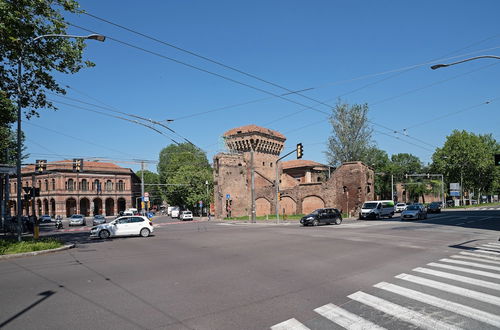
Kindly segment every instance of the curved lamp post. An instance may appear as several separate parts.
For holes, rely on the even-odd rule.
[[[500,56],[490,55],[481,55],[483,56],[479,56],[473,57],[459,61],[447,64],[437,64],[430,67],[433,70],[458,64],[474,60],[479,59],[488,58],[499,59],[500,61]]]
[[[18,234],[18,241],[21,241],[22,229],[22,223],[21,219],[22,215],[22,202],[21,193],[22,189],[21,170],[21,146],[22,142],[21,125],[22,108],[21,104],[23,95],[22,88],[22,77],[23,49],[21,46],[21,49],[18,60],[18,93],[17,126],[17,150],[16,165],[17,187],[17,212]],[[102,42],[105,41],[105,36],[96,34],[92,34],[85,36],[74,35],[58,34],[46,34],[35,37],[28,42],[34,42],[40,39],[56,37],[61,38],[88,39],[97,40]]]

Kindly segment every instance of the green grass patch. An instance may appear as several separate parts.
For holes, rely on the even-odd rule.
[[[0,240],[0,255],[21,253],[53,249],[63,246],[62,242],[56,239],[50,238],[44,238],[36,240],[31,238],[27,238],[20,242],[15,239],[4,239]]]
[[[480,207],[495,206],[500,206],[500,203],[483,203],[481,204],[477,204],[461,206],[457,206],[447,207],[449,209],[453,209],[470,208]]]

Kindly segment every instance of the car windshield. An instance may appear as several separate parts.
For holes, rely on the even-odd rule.
[[[434,202],[429,205],[435,207],[439,206],[439,203]]]
[[[372,209],[376,208],[378,203],[364,203],[362,207],[364,209]]]
[[[183,214],[187,215],[191,215],[191,212],[189,211],[185,211],[187,212],[183,212]]]
[[[309,214],[311,215],[317,215],[323,212],[325,210],[321,209],[318,209],[314,210],[314,211]]]
[[[407,210],[418,210],[421,208],[417,205],[411,205],[407,207]]]
[[[399,203],[395,206],[405,206],[405,204],[403,203]]]
[[[80,215],[72,215],[71,218],[76,219],[82,218],[84,216]]]

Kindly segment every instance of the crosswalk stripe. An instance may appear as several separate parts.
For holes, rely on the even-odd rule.
[[[498,252],[488,250],[480,249],[475,249],[477,250],[473,250],[476,252],[488,254],[500,256],[500,253]]]
[[[499,247],[500,249],[500,244],[499,243],[495,243],[492,242],[488,243],[487,244]]]
[[[427,264],[427,265],[435,267],[443,268],[448,269],[455,270],[468,273],[489,277],[500,279],[500,275],[499,274],[483,271],[470,269],[468,268],[454,266],[450,265],[435,263],[432,262]]]
[[[273,330],[310,330],[310,329],[298,321],[294,318],[288,320],[275,325],[270,328]]]
[[[477,253],[464,252],[460,252],[460,254],[465,255],[477,257],[492,260],[499,260],[500,262],[500,257],[498,257],[486,255],[481,254]]]
[[[381,282],[373,286],[381,289],[427,304],[459,314],[500,328],[500,316],[496,315],[474,308],[461,304],[446,300],[430,295],[385,282]]]
[[[417,272],[445,278],[461,282],[478,286],[486,288],[500,291],[500,284],[468,277],[454,274],[435,270],[421,267],[418,267],[412,270]]]
[[[445,258],[441,259],[438,261],[444,262],[457,264],[474,267],[487,269],[491,270],[500,271],[500,267],[488,265],[477,263],[465,261],[456,260]]]
[[[450,257],[452,258],[463,259],[475,261],[478,261],[486,263],[495,264],[500,265],[500,261],[495,261],[479,258],[481,257],[474,257],[458,255],[454,255]]]
[[[487,244],[483,244],[482,247],[492,251],[500,252],[500,247],[495,246]]]
[[[495,305],[500,306],[500,297],[495,296],[488,294],[452,285],[416,276],[403,273],[394,277],[414,283],[427,286],[433,288],[455,294],[463,296],[481,301]]]
[[[365,293],[361,291],[359,291],[347,296],[351,299],[366,305],[402,320],[415,325],[418,327],[432,330],[437,329],[461,329],[452,325],[445,323],[409,309],[377,297]]]
[[[344,309],[331,303],[315,309],[313,310],[317,313],[348,330],[357,330],[368,329],[381,330],[385,328],[379,326]]]

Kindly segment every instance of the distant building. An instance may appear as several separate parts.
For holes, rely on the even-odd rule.
[[[74,214],[82,214],[89,217],[98,214],[111,216],[131,207],[136,207],[137,198],[140,197],[140,180],[131,169],[121,167],[112,163],[79,160],[79,167],[75,169],[75,160],[63,160],[45,163],[45,167],[40,169],[38,165],[29,165],[22,168],[22,188],[35,187],[40,189],[40,196],[35,198],[35,208],[37,216],[44,214],[67,216]],[[15,176],[10,177],[10,211],[11,215],[17,214],[17,180]],[[23,208],[23,214],[28,215],[27,204]],[[28,212],[32,215],[32,206]],[[27,193],[23,191],[23,196]]]
[[[374,198],[374,175],[373,170],[360,162],[351,162],[343,164],[337,169],[309,160],[295,160],[279,162],[276,169],[276,163],[285,144],[286,137],[280,133],[272,130],[254,125],[248,125],[227,131],[224,135],[225,142],[230,153],[220,153],[214,156],[214,195],[215,213],[217,217],[236,216],[251,216],[251,173],[253,157],[256,216],[276,214],[276,197],[275,186],[276,176],[279,176],[281,199],[279,203],[279,214],[304,214],[323,207],[333,207],[353,213],[363,202]]]

